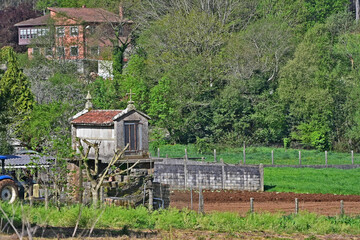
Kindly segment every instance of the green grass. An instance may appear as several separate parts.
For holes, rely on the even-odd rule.
[[[274,163],[280,165],[284,164],[289,165],[294,165],[299,164],[299,149],[287,149],[286,151],[282,148],[260,147],[246,147],[246,164],[271,164],[271,151],[274,150]],[[160,156],[165,158],[166,154],[171,158],[183,158],[185,154],[185,148],[187,149],[189,158],[193,157],[198,158],[205,157],[205,160],[210,162],[214,161],[213,152],[210,152],[202,154],[198,153],[194,144],[184,145],[178,145],[166,145],[160,146]],[[237,164],[243,161],[243,147],[237,148],[217,148],[217,161],[221,158],[223,159],[225,163],[233,164]],[[308,165],[325,164],[325,153],[315,150],[301,150],[301,159],[302,165]],[[328,151],[328,165],[341,164],[351,164],[351,153],[343,153]],[[360,164],[360,154],[354,153],[354,164]],[[157,151],[150,146],[152,156],[157,156]]]
[[[352,195],[360,195],[360,187],[359,183],[360,169],[345,170],[328,168],[323,169],[301,168],[264,168],[264,182],[265,188],[270,188],[265,191],[305,193],[326,193]]]
[[[143,206],[135,209],[119,207],[107,207],[96,225],[96,228],[111,229],[120,229],[124,228],[137,229],[149,229],[168,230],[175,229],[206,230],[231,233],[232,232],[265,231],[280,233],[330,234],[334,233],[349,234],[360,234],[360,216],[355,217],[343,216],[328,217],[310,213],[302,212],[297,215],[289,215],[264,213],[260,214],[249,214],[243,218],[236,213],[222,212],[217,212],[203,215],[186,209],[182,210],[172,209],[157,211],[150,213]],[[37,224],[43,226],[48,225],[56,227],[74,227],[78,216],[79,206],[75,205],[62,207],[59,212],[55,207],[45,210],[43,206],[35,206],[31,208],[28,206],[24,206],[23,214],[19,203],[12,206],[5,204],[1,204],[2,208],[11,216],[15,213],[15,223],[21,227],[21,218],[27,217],[33,224]],[[84,207],[79,227],[84,228],[90,228],[102,210]]]

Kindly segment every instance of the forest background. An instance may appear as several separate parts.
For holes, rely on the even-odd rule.
[[[0,1],[0,47],[11,46],[16,52],[9,48],[2,49],[0,59],[9,63],[7,72],[0,70],[0,154],[10,153],[9,139],[16,137],[31,149],[58,153],[58,149],[70,149],[70,126],[68,119],[84,107],[84,97],[87,91],[92,92],[94,109],[124,109],[127,103],[125,95],[130,89],[137,94],[133,96],[137,108],[151,116],[153,147],[168,143],[195,143],[203,151],[211,150],[213,144],[226,146],[255,145],[291,145],[297,147],[336,151],[360,150],[360,29],[356,19],[356,0],[122,0],[78,0]],[[17,30],[13,25],[17,22],[46,13],[46,7],[99,7],[118,13],[119,4],[123,5],[125,16],[135,22],[132,33],[132,48],[129,61],[115,68],[113,79],[89,79],[76,73],[76,67],[70,63],[59,61],[50,61],[41,56],[28,59],[23,47],[17,45]],[[68,154],[62,150],[61,154]]]

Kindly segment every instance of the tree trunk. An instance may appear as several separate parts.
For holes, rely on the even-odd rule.
[[[98,190],[97,188],[93,188],[93,186],[91,190],[92,194],[92,203],[94,208],[97,208],[99,193],[98,195]]]

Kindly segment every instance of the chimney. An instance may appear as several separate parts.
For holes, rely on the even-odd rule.
[[[119,6],[119,14],[120,20],[123,20],[123,7],[121,3]]]

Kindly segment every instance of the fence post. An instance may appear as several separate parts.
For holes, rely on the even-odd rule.
[[[345,211],[344,213],[344,203],[342,199],[340,202],[340,214],[343,215],[344,215]]]
[[[201,171],[199,171],[199,207],[198,212],[200,213],[204,213],[204,202],[202,190],[202,186],[201,182],[202,180],[201,175]]]
[[[216,149],[214,149],[214,162],[217,162]]]
[[[295,198],[295,214],[298,214],[299,209],[298,198]]]
[[[201,157],[201,161],[204,162],[204,157]]]
[[[325,151],[325,165],[328,166],[328,153],[329,152]]]
[[[188,175],[187,168],[187,161],[188,157],[187,153],[187,149],[185,149],[185,153],[184,166],[184,187],[186,190],[187,186],[187,173]]]
[[[271,153],[272,161],[272,165],[274,165],[274,151],[273,149]]]
[[[260,178],[260,191],[263,192],[264,192],[264,168],[262,162],[259,166]]]
[[[254,198],[250,198],[250,212],[253,213],[254,211],[254,203],[253,205]]]
[[[222,188],[224,191],[225,187],[225,178],[226,178],[224,166],[224,162],[222,158],[220,159],[222,170]]]
[[[243,153],[243,163],[245,166],[246,162],[246,151],[244,148]]]
[[[299,165],[301,165],[301,151],[299,151]]]
[[[157,155],[159,159],[160,157],[160,148],[157,149]]]
[[[168,158],[168,154],[166,154],[166,160]]]
[[[352,150],[351,152],[352,164],[353,166],[354,164],[354,151]]]
[[[193,192],[192,185],[190,186],[190,190],[191,196],[190,194],[191,202],[191,210],[193,210]]]
[[[152,211],[153,209],[153,190],[152,185],[150,185],[149,190],[149,211]]]

